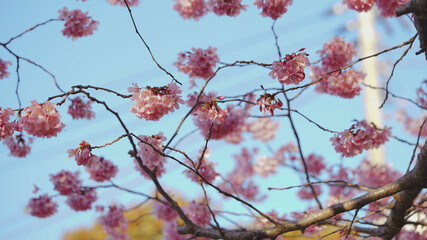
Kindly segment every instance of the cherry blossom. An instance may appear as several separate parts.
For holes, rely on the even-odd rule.
[[[253,133],[252,138],[263,142],[267,142],[273,139],[276,135],[279,127],[280,127],[280,123],[276,121],[273,121],[269,118],[265,117],[263,118],[258,118],[254,121],[246,125],[247,131]]]
[[[159,153],[163,153],[162,146],[163,148],[162,144],[166,139],[167,138],[163,136],[163,132],[159,132],[158,134],[149,136],[145,135],[139,135],[138,138],[140,139],[138,143],[139,148],[138,151],[137,155],[141,158],[142,163],[147,167],[151,169],[152,169],[156,166],[158,166],[163,162],[165,158]]]
[[[245,122],[245,113],[241,108],[237,108],[230,104],[227,107],[228,113],[222,123],[213,122],[208,120],[209,121],[201,121],[197,118],[192,119],[194,123],[201,131],[202,135],[206,138],[210,135],[210,139],[221,139],[231,135],[235,138],[237,134],[237,140],[241,140],[240,136],[244,128]],[[231,141],[228,139],[225,139],[227,141]]]
[[[376,188],[390,183],[394,181],[402,175],[392,168],[391,164],[378,164],[368,160],[364,159],[356,169],[356,177],[358,181],[359,185],[371,188]]]
[[[319,235],[321,231],[325,229],[325,226],[319,226],[315,224],[312,225],[303,230],[303,236],[306,237],[310,237],[316,235],[318,236]],[[292,211],[291,216],[294,220],[298,221],[302,219],[307,216],[316,211],[316,210],[311,208],[306,211],[307,212],[301,213],[293,212]]]
[[[383,17],[396,17],[396,10],[400,7],[401,7],[410,0],[375,0],[375,2],[377,6],[380,11],[380,15]]]
[[[341,153],[341,157],[352,157],[360,153],[365,150],[376,148],[385,143],[391,135],[390,127],[386,127],[381,130],[376,127],[373,123],[369,124],[364,120],[352,125],[350,129],[348,129],[343,132],[336,133],[330,140],[335,149],[336,152]]]
[[[191,108],[194,106],[195,106],[194,108],[192,112],[193,115],[197,116],[196,112],[203,111],[200,109],[204,106],[203,104],[199,104],[196,106],[195,105],[197,104],[197,97],[199,96],[199,93],[195,91],[194,93],[188,94],[187,99],[185,102],[186,105]],[[216,92],[208,92],[207,94],[203,92],[200,96],[198,101],[201,102],[208,102],[214,99],[218,99]]]
[[[425,124],[424,125],[420,133],[420,128],[427,117],[426,113],[421,114],[419,117],[415,118],[408,114],[403,110],[399,110],[397,111],[396,112],[396,118],[398,122],[403,123],[405,132],[409,134],[414,136],[418,136],[419,133],[421,137],[423,137],[427,136],[427,123]]]
[[[257,161],[253,166],[254,171],[258,174],[263,177],[268,177],[268,176],[277,172],[277,169],[280,163],[276,158],[272,157],[263,156],[259,156],[257,159]]]
[[[125,1],[123,0],[107,0],[107,2],[108,2],[112,5],[119,5],[125,7],[126,7]],[[127,3],[129,7],[136,6],[138,6],[139,2],[139,0],[126,0]]]
[[[211,215],[207,206],[203,204],[197,202],[193,200],[191,203],[184,207],[183,208],[184,211],[188,218],[196,224],[202,226],[204,226],[210,223],[211,219]]]
[[[91,167],[87,167],[86,170],[90,175],[90,179],[99,182],[107,181],[114,177],[118,171],[118,169],[116,165],[115,165],[110,161],[101,157],[100,158],[100,164],[97,166]]]
[[[253,5],[256,5],[258,9],[262,8],[261,16],[265,17],[269,17],[275,20],[282,16],[283,14],[287,12],[287,7],[293,3],[293,0],[255,0]]]
[[[260,106],[259,108],[264,114],[266,111],[270,112],[271,116],[275,115],[274,114],[274,110],[283,106],[283,104],[279,98],[276,99],[275,95],[274,95],[267,93],[262,94],[258,100],[257,98],[256,104]]]
[[[326,166],[324,162],[324,158],[321,156],[314,154],[309,154],[305,159],[308,172],[314,175],[315,176],[319,176],[324,169],[325,171]],[[302,160],[301,163],[302,165]]]
[[[124,240],[129,238],[128,234],[126,233],[128,225],[128,221],[124,216],[123,214],[124,208],[123,206],[119,206],[113,205],[114,206],[109,206],[109,210],[108,213],[100,217],[99,218],[99,222],[102,226],[106,233],[110,235],[116,240]]]
[[[218,105],[216,99],[211,99],[211,100],[204,103],[201,108],[198,108],[194,113],[199,121],[208,121],[215,122],[219,124],[220,124],[224,121],[228,111],[224,109],[221,109]]]
[[[355,10],[359,12],[366,12],[370,10],[373,7],[374,3],[375,0],[343,0],[343,3],[347,4],[348,8],[351,9]]]
[[[76,149],[68,149],[67,151],[69,159],[74,157],[74,158],[77,164],[78,165],[82,165],[86,167],[98,167],[100,163],[100,158],[97,156],[91,153],[91,148],[90,144],[84,141],[82,141]]]
[[[186,240],[187,238],[186,236],[178,233],[178,223],[175,221],[169,221],[165,223],[162,230],[162,233],[163,239],[172,240]]]
[[[157,177],[159,178],[160,177],[165,173],[165,169],[163,163],[162,162],[157,166],[153,166],[148,168],[152,171],[153,171],[155,167],[157,167],[156,176]],[[134,161],[134,167],[141,175],[147,179],[151,179],[149,175],[141,168],[137,160],[135,158]]]
[[[203,157],[200,161],[201,161],[201,164],[197,162],[198,163],[194,162],[193,163],[188,165],[191,167],[196,165],[196,169],[193,170],[199,169],[198,170],[198,174],[200,174],[206,181],[211,182],[215,180],[215,179],[219,174],[215,171],[214,166],[217,164],[214,162],[209,162],[208,159],[210,151],[210,149],[207,149]],[[193,171],[188,169],[184,169],[183,173],[194,182],[199,183],[199,181],[202,181],[202,179],[199,180],[199,176]],[[200,152],[201,156],[202,152]],[[197,157],[200,158],[200,156]]]
[[[10,65],[13,64],[9,61],[5,61],[1,59],[0,60],[0,80],[8,77],[10,73],[7,70],[8,66],[6,65]]]
[[[328,72],[344,67],[350,63],[353,57],[357,54],[354,44],[351,42],[347,42],[342,38],[335,36],[333,39],[323,44],[323,48],[317,51],[319,54],[321,59],[321,63],[324,71]]]
[[[60,14],[58,18],[65,21],[64,26],[66,27],[62,31],[63,35],[74,40],[77,38],[87,36],[93,34],[93,31],[97,30],[97,25],[99,25],[99,22],[94,20],[89,17],[87,12],[83,13],[82,11],[77,9],[68,11],[67,7],[65,7],[57,12]]]
[[[361,90],[360,84],[365,78],[367,74],[351,69],[339,72],[334,72],[325,77],[320,81],[315,84],[315,91],[319,93],[326,93],[334,96],[338,96],[344,98],[353,98],[359,95]],[[321,67],[315,66],[311,68],[310,77],[313,83],[317,81],[327,73],[320,68]]]
[[[298,146],[297,147],[294,143],[290,142],[280,147],[274,154],[275,157],[280,163],[284,163],[287,159],[293,162],[298,160],[300,159],[299,155],[299,151]]]
[[[241,4],[242,0],[209,0],[208,4],[209,6],[215,14],[219,16],[226,15],[233,17],[239,15],[241,10],[245,11],[247,7],[247,5],[243,5]]]
[[[347,182],[352,182],[352,178],[350,178],[350,174],[352,171],[348,169],[341,166],[340,167],[336,173],[335,174],[332,170],[328,170],[330,175],[329,179],[334,180],[339,180]],[[348,196],[352,196],[352,188],[345,187],[347,186],[343,184],[333,184],[335,185],[330,186],[329,193],[330,196],[339,197],[344,196],[342,195]],[[347,199],[348,198],[344,199],[347,200]]]
[[[135,103],[130,107],[130,111],[135,114],[139,118],[143,118],[147,120],[156,121],[162,117],[170,112],[174,112],[174,110],[179,108],[179,104],[185,103],[184,102],[179,94],[182,92],[181,88],[177,86],[175,82],[171,82],[171,83],[165,86],[159,87],[150,87],[148,86],[144,89],[140,89],[136,83],[133,84],[134,87],[129,87],[128,92],[132,93],[131,99]]]
[[[80,192],[80,187],[81,189],[82,182],[79,178],[80,172],[76,171],[77,172],[72,172],[67,170],[63,170],[56,174],[50,174],[50,180],[54,185],[54,190],[58,191],[61,195],[69,195],[73,193],[77,193]]]
[[[273,61],[272,66],[273,70],[269,74],[273,79],[277,78],[282,85],[285,84],[287,85],[294,84],[298,85],[301,81],[303,81],[305,77],[304,68],[310,66],[309,58],[307,58],[308,54],[304,52],[301,52],[305,49],[301,49],[298,54],[292,53],[290,56],[288,53],[282,61]]]
[[[16,157],[21,157],[21,158],[25,157],[30,153],[31,149],[30,144],[32,144],[33,140],[32,138],[28,138],[27,140],[24,139],[22,134],[15,134],[17,135],[6,137],[3,141],[3,143],[8,147],[10,151],[10,155]]]
[[[73,119],[86,119],[90,120],[91,118],[95,118],[95,113],[90,109],[92,109],[91,105],[91,101],[84,102],[80,97],[77,97],[72,100],[72,104],[70,105],[68,110],[67,112],[71,115]]]
[[[178,217],[178,213],[167,203],[162,202],[158,201],[154,201],[152,204],[152,206],[154,213],[158,218],[168,222],[175,220]]]
[[[212,47],[208,47],[208,48],[204,50],[200,48],[192,48],[192,52],[182,52],[178,54],[178,60],[174,64],[178,69],[181,73],[188,74],[191,80],[193,80],[192,85],[194,85],[194,78],[200,78],[206,80],[213,76],[215,66],[219,59],[218,55],[216,53],[217,49]]]
[[[58,204],[51,199],[53,198],[47,195],[48,194],[44,194],[36,198],[31,198],[29,202],[26,207],[26,211],[31,215],[36,217],[43,218],[49,217],[57,212]]]
[[[14,113],[11,108],[1,108],[0,106],[0,141],[5,138],[13,135],[15,129],[18,127],[16,123],[14,122],[9,122],[10,118],[10,116],[14,116]]]
[[[298,190],[297,195],[300,199],[305,200],[309,200],[314,199],[313,193],[311,188],[309,186],[305,186]],[[313,188],[317,196],[319,196],[322,192],[321,186],[319,185],[312,185]]]
[[[176,2],[175,3],[172,8],[178,12],[180,16],[184,19],[193,19],[197,21],[198,20],[204,15],[209,12],[209,9],[207,3],[203,0],[173,0]]]
[[[60,115],[56,108],[56,104],[51,103],[50,101],[40,104],[33,100],[29,107],[24,108],[24,112],[18,121],[20,125],[28,134],[37,137],[44,137],[48,138],[56,136],[66,126],[60,120]]]
[[[97,200],[97,195],[95,189],[91,189],[89,190],[83,190],[78,193],[73,193],[67,196],[66,204],[71,208],[76,211],[84,211],[88,210],[92,208],[91,204]]]

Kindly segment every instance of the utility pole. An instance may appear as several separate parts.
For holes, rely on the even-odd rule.
[[[358,44],[361,57],[364,57],[376,53],[377,37],[375,30],[376,16],[376,10],[373,9],[369,11],[359,14],[359,21]],[[365,117],[368,122],[372,122],[379,127],[383,127],[381,110],[378,108],[381,104],[381,93],[377,90],[366,87],[363,92],[364,96],[364,103]],[[371,86],[379,86],[378,75],[378,59],[375,57],[362,61],[362,72],[367,73],[364,83]],[[368,151],[368,160],[374,163],[385,163],[385,153],[384,148],[382,145],[380,148]]]

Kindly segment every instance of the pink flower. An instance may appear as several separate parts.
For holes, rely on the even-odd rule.
[[[0,142],[3,138],[4,139],[13,135],[15,129],[18,127],[16,123],[14,122],[9,122],[10,118],[10,116],[14,116],[14,113],[11,108],[7,108],[5,109],[0,107]]]
[[[197,203],[193,200],[190,204],[184,207],[183,208],[184,211],[188,218],[196,224],[202,226],[204,226],[210,223],[211,219],[211,215],[207,206],[206,205]]]
[[[18,135],[6,137],[3,141],[4,144],[8,147],[10,151],[10,155],[16,157],[25,157],[30,153],[31,149],[30,144],[32,144],[33,140],[32,138],[28,138],[28,139],[29,140],[25,141],[22,134],[16,134]]]
[[[118,171],[118,168],[111,161],[107,160],[102,157],[100,157],[100,162],[99,166],[91,167],[87,167],[86,170],[90,175],[90,179],[95,180],[93,181],[101,182],[109,180],[115,176]]]
[[[391,164],[375,164],[365,158],[356,169],[356,177],[358,181],[359,185],[371,188],[375,188],[383,186],[387,184],[391,183],[399,178],[401,174],[393,169],[392,168]]]
[[[88,100],[89,101],[85,102],[78,97],[77,97],[72,100],[72,104],[69,107],[68,112],[72,117],[74,119],[86,119],[90,120],[91,118],[95,118],[95,113],[90,109],[92,109],[91,104],[92,102]]]
[[[273,139],[276,135],[279,127],[280,127],[280,123],[275,121],[269,120],[271,119],[266,117],[264,118],[258,118],[254,121],[248,124],[247,125],[247,131],[253,133],[253,139],[255,139],[259,140],[263,142],[267,142]]]
[[[263,177],[267,177],[271,174],[273,174],[277,172],[277,169],[280,163],[276,158],[272,157],[263,156],[259,156],[257,159],[257,161],[253,166],[254,171],[258,174]]]
[[[191,19],[191,18],[197,21],[198,20],[204,15],[209,12],[208,6],[204,0],[173,0],[176,2],[175,3],[172,8],[179,13],[180,16],[185,19]]]
[[[353,57],[357,55],[354,44],[350,42],[346,42],[343,38],[336,36],[331,40],[323,44],[323,49],[317,51],[322,59],[322,67],[325,72],[332,71],[346,66],[350,63]]]
[[[110,206],[109,208],[109,212],[99,218],[99,222],[102,226],[104,230],[116,240],[124,240],[129,238],[129,237],[126,232],[127,230],[128,225],[128,221],[124,216],[123,214],[124,208],[123,206]]]
[[[351,9],[355,10],[359,12],[366,12],[370,10],[373,7],[374,3],[375,0],[343,0],[344,3],[347,4],[348,8]]]
[[[140,135],[138,136],[140,140],[138,143],[139,149],[137,154],[141,159],[142,163],[147,167],[151,169],[152,169],[156,166],[158,166],[162,163],[163,163],[165,158],[159,153],[163,153],[163,149],[162,143],[167,139],[163,136],[163,132],[159,132],[158,134],[149,136],[145,135]]]
[[[406,132],[411,135],[416,136],[420,133],[421,138],[427,136],[427,123],[425,124],[424,125],[420,132],[420,128],[422,125],[427,115],[426,113],[421,114],[419,117],[415,118],[408,114],[403,110],[398,110],[396,113],[396,117],[398,121],[398,122],[403,123],[405,132]]]
[[[203,159],[201,159],[201,164],[198,161],[188,165],[191,167],[196,165],[196,169],[199,164],[200,164],[200,166],[198,170],[198,172],[206,181],[211,182],[215,180],[215,179],[219,174],[215,171],[214,166],[217,163],[213,162],[209,162],[208,159],[210,151],[208,148],[205,152]],[[194,182],[199,183],[200,181],[204,181],[200,178],[200,180],[198,175],[192,171],[188,169],[187,169],[183,171],[184,174]],[[200,159],[200,156],[196,157]],[[199,155],[201,155],[201,151]]]
[[[93,31],[97,30],[97,25],[99,25],[99,22],[92,19],[88,16],[88,12],[84,13],[80,10],[76,9],[71,11],[68,11],[67,7],[62,8],[64,9],[58,11],[60,14],[58,18],[65,21],[65,27],[62,31],[63,35],[74,40],[77,38],[87,36],[93,34]]]
[[[307,167],[308,172],[314,175],[315,176],[319,176],[324,169],[325,171],[326,166],[324,163],[324,158],[321,156],[313,154],[309,154],[305,159]],[[301,163],[302,165],[302,162]]]
[[[178,60],[173,64],[179,69],[177,70],[181,72],[189,75],[190,79],[194,80],[196,78],[200,78],[206,80],[213,76],[215,66],[219,59],[218,55],[216,53],[216,48],[209,47],[205,50],[198,48],[192,48],[192,52],[185,52],[187,53],[182,52],[178,54]]]
[[[243,110],[239,108],[235,108],[234,105],[229,104],[227,108],[228,113],[222,123],[220,123],[209,121],[200,121],[196,118],[193,119],[194,124],[200,129],[203,136],[207,138],[210,132],[210,139],[221,139],[234,134],[240,135],[243,130],[245,123],[245,114]],[[211,128],[212,123],[213,124],[212,129]]]
[[[137,160],[135,158],[134,161],[134,166],[137,171],[140,172],[141,175],[147,179],[151,179],[147,173],[141,168]],[[160,178],[158,177],[160,177],[165,173],[165,169],[163,164],[162,162],[157,166],[156,177]],[[149,167],[149,168],[152,172],[156,166],[151,166],[153,167]]]
[[[139,89],[138,85],[135,82],[134,87],[128,87],[128,92],[132,93],[132,97],[131,99],[135,103],[130,107],[130,111],[135,114],[139,118],[143,118],[147,120],[157,121],[162,117],[170,112],[174,112],[174,110],[179,108],[179,103],[184,103],[179,94],[183,91],[175,84],[177,83],[172,82],[166,86],[160,87],[150,87],[148,86],[144,89]]]
[[[44,103],[40,104],[33,100],[32,105],[24,109],[25,113],[24,112],[18,121],[20,126],[29,134],[38,137],[43,137],[49,138],[57,135],[66,126],[60,120],[60,113],[55,109],[56,105],[48,101]]]
[[[41,218],[45,218],[50,216],[56,213],[57,212],[58,204],[52,201],[52,198],[46,194],[44,194],[36,198],[31,198],[26,208],[30,215]]]
[[[9,61],[3,61],[1,58],[0,60],[0,80],[8,77],[9,76],[9,72],[7,72],[7,67],[8,69],[7,65],[11,65],[12,63]]]
[[[359,95],[361,89],[360,84],[366,76],[364,73],[351,69],[339,72],[335,72],[322,79],[322,80],[316,83],[315,87],[315,91],[319,93],[326,93],[331,95],[338,96],[344,98],[352,98]],[[313,82],[318,80],[327,73],[322,69],[317,66],[311,68],[310,78]]]
[[[258,9],[262,8],[262,13],[260,14],[264,17],[269,17],[275,20],[282,16],[283,14],[287,12],[287,7],[293,3],[293,0],[255,0],[253,5],[256,5]]]
[[[219,124],[220,124],[224,121],[228,111],[224,109],[221,109],[218,105],[216,99],[211,99],[211,100],[204,103],[201,108],[198,108],[194,113],[199,121],[206,121],[215,122]]]
[[[165,203],[158,201],[154,201],[152,204],[152,206],[154,213],[158,218],[168,222],[175,220],[178,216],[178,214],[172,207],[167,204],[169,203]]]
[[[242,0],[209,0],[209,6],[213,11],[215,14],[219,16],[226,15],[233,17],[239,15],[241,10],[245,11],[247,7],[247,5],[243,5],[241,4]]]
[[[112,5],[118,5],[123,6],[125,7],[126,5],[124,1],[125,0],[107,0],[107,2],[108,2]],[[136,6],[138,6],[139,2],[139,0],[126,0],[127,4],[128,2],[129,7]]]
[[[66,204],[75,211],[84,211],[88,210],[92,208],[91,204],[97,200],[97,195],[95,189],[91,189],[89,190],[82,190],[82,191],[78,193],[73,193],[67,196]]]
[[[77,193],[81,191],[80,190],[82,182],[79,178],[79,172],[77,171],[73,173],[73,172],[65,170],[63,170],[58,173],[54,175],[55,174],[50,174],[50,180],[54,185],[54,190],[58,191],[61,195],[69,195],[73,193]]]
[[[178,223],[175,221],[171,221],[164,223],[162,231],[162,233],[163,239],[172,240],[184,240],[189,239],[184,235],[182,235],[178,233]]]
[[[70,158],[75,158],[77,165],[82,165],[86,167],[98,167],[100,164],[100,158],[97,156],[91,153],[91,148],[90,144],[84,141],[82,141],[76,149],[68,149],[67,151],[69,159]]]
[[[270,112],[271,116],[275,115],[274,114],[274,110],[283,106],[283,104],[279,98],[278,97],[276,101],[275,95],[274,95],[267,93],[262,94],[258,100],[257,98],[256,104],[260,106],[259,108],[264,114],[266,111]]]
[[[311,65],[307,57],[309,55],[304,52],[299,52],[298,54],[292,53],[291,55],[287,54],[285,58],[281,61],[274,61],[272,65],[273,70],[269,74],[273,79],[277,78],[282,85],[284,84],[288,85],[290,84],[294,84],[298,85],[301,81],[303,81],[305,77],[304,68]],[[303,51],[304,49],[299,50]]]
[[[335,185],[331,185],[329,191],[329,195],[338,197],[343,196],[343,195],[348,197],[352,195],[352,188],[348,188],[345,184],[339,184]],[[347,168],[343,168],[341,165],[337,173],[333,173],[331,169],[331,171],[329,171],[330,176],[329,179],[334,180],[341,180],[347,182],[352,182],[352,178],[348,177],[350,172]]]
[[[396,10],[400,7],[401,7],[410,0],[375,0],[375,2],[377,6],[380,11],[380,15],[383,17],[396,17]]]
[[[301,188],[300,189],[297,193],[297,196],[302,200],[309,200],[314,199],[314,196],[312,191],[310,187],[309,186],[305,186]],[[322,192],[321,186],[319,185],[312,185],[313,189],[314,189],[317,196],[319,196]]]
[[[350,129],[335,134],[330,140],[335,149],[336,152],[341,153],[341,157],[352,157],[360,153],[365,150],[376,148],[385,143],[391,135],[390,127],[386,127],[381,130],[376,127],[373,123],[369,124],[364,120],[352,125]]]

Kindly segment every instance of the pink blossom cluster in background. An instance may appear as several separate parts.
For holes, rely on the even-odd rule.
[[[11,108],[5,108],[5,109],[0,107],[0,141],[6,138],[7,137],[12,136],[14,132],[14,130],[16,130],[18,126],[13,120],[11,123],[10,118],[12,116],[14,116],[14,110],[13,112]]]
[[[352,125],[350,129],[346,129],[345,131],[334,134],[334,135],[330,140],[335,149],[336,152],[341,153],[341,157],[352,157],[361,153],[365,150],[376,148],[385,143],[391,135],[391,128],[385,126],[383,129],[379,129],[372,123],[368,123],[364,120]]]
[[[211,219],[211,215],[208,208],[205,204],[201,203],[199,203],[193,200],[193,201],[183,208],[184,211],[188,218],[196,224],[202,226],[204,226],[210,223]]]
[[[114,177],[118,171],[118,170],[117,166],[113,164],[114,163],[102,157],[100,157],[100,162],[98,166],[88,167],[87,166],[86,170],[90,175],[90,179],[95,180],[93,181],[100,182],[107,181]]]
[[[8,77],[9,76],[9,72],[7,70],[8,66],[6,65],[10,65],[13,64],[9,61],[5,61],[1,59],[0,60],[0,80]]]
[[[66,27],[62,31],[63,35],[74,40],[80,37],[84,37],[93,34],[93,31],[97,30],[97,25],[99,25],[99,22],[92,19],[88,16],[88,12],[84,13],[80,10],[76,9],[74,10],[68,11],[67,7],[65,7],[57,12],[60,14],[58,18],[65,21],[64,26]]]
[[[280,123],[276,121],[272,121],[270,118],[266,117],[261,117],[263,118],[258,118],[254,121],[245,125],[248,132],[253,133],[252,138],[263,142],[267,142],[273,139],[276,135],[279,127],[280,127]]]
[[[204,15],[209,12],[209,9],[207,3],[203,0],[174,0],[175,4],[173,5],[173,9],[177,11],[183,19],[193,19],[197,21],[198,20]]]
[[[204,182],[205,181],[201,179],[201,177],[199,181],[199,176],[194,172],[197,168],[198,170],[198,174],[202,176],[205,180],[209,182],[213,182],[217,176],[219,176],[220,175],[216,172],[214,166],[217,164],[214,162],[209,162],[208,158],[209,156],[210,149],[207,149],[204,154],[203,158],[199,161],[193,161],[193,163],[191,164],[187,164],[194,170],[185,169],[183,172],[186,176],[194,182],[199,183],[200,181]],[[199,159],[201,156],[196,157]],[[200,155],[202,154],[201,152]]]
[[[90,210],[92,207],[92,203],[96,201],[97,199],[97,195],[95,189],[87,189],[81,191],[77,193],[73,193],[67,196],[67,199],[65,203],[71,208],[76,211],[83,211]]]
[[[107,2],[108,2],[112,5],[119,5],[125,7],[126,5],[124,1],[125,0],[107,0]],[[136,6],[138,6],[139,2],[139,0],[126,0],[127,3],[129,7]]]
[[[426,122],[422,128],[421,128],[422,125],[426,118],[427,118],[427,114],[425,113],[421,114],[419,117],[415,117],[415,118],[408,114],[403,110],[402,109],[397,111],[396,112],[396,120],[404,125],[404,131],[411,135],[416,136],[418,136],[419,133],[421,137],[426,137],[427,135],[427,124]]]
[[[141,140],[138,143],[139,148],[138,151],[137,156],[141,158],[142,163],[147,167],[151,169],[152,169],[157,166],[158,166],[164,162],[165,157],[159,153],[163,153],[163,147],[162,143],[167,139],[163,136],[163,132],[159,132],[158,134],[149,136],[145,135],[140,135],[137,137]]]
[[[301,52],[305,49],[301,49],[298,53],[292,53],[291,55],[287,54],[283,60],[279,61],[273,61],[272,66],[273,70],[269,74],[273,79],[277,78],[282,85],[285,84],[287,85],[294,84],[298,85],[301,81],[303,81],[305,77],[304,68],[310,66],[309,58],[307,58],[308,54],[304,52]]]
[[[216,99],[211,99],[211,100],[201,104],[201,108],[198,108],[194,113],[199,121],[208,121],[215,122],[219,124],[220,124],[224,121],[228,111],[219,107]]]
[[[133,87],[129,87],[127,90],[132,94],[131,100],[135,103],[130,107],[130,111],[135,114],[139,118],[143,118],[147,120],[156,121],[162,117],[170,112],[174,112],[175,109],[179,109],[179,104],[184,103],[180,95],[182,91],[180,87],[176,83],[172,82],[166,86],[158,87],[150,87],[148,86],[144,89],[140,89],[136,83],[133,84]]]
[[[220,16],[225,15],[232,17],[238,16],[240,14],[241,10],[245,11],[247,7],[247,5],[242,5],[242,0],[209,0],[208,5],[216,15]]]
[[[163,220],[166,221],[172,221],[174,220],[178,217],[178,213],[170,206],[166,203],[158,201],[154,201],[152,204],[152,206],[154,213],[158,218]]]
[[[89,119],[95,118],[95,114],[92,110],[91,103],[93,103],[89,100],[85,103],[79,96],[75,98],[70,101],[72,102],[67,111],[72,117],[74,119],[86,119],[91,120]]]
[[[351,42],[346,42],[345,39],[337,36],[336,36],[331,40],[324,43],[322,49],[316,52],[319,53],[323,70],[328,71],[332,71],[343,67],[349,64],[354,56],[357,54],[354,44]]]
[[[99,218],[99,222],[102,226],[105,232],[110,235],[116,240],[125,240],[129,238],[128,234],[126,232],[128,227],[128,223],[127,219],[126,219],[123,214],[124,208],[123,206],[112,205],[114,206],[109,206],[109,209],[107,213],[100,217]]]
[[[51,103],[50,101],[40,104],[33,100],[29,107],[24,108],[24,112],[19,119],[19,123],[26,132],[30,135],[37,137],[44,137],[48,138],[56,136],[66,126],[60,120],[60,115],[56,108],[56,104]]]
[[[383,186],[387,184],[391,183],[401,177],[401,174],[392,168],[391,164],[377,164],[370,161],[368,159],[364,159],[356,169],[356,177],[358,181],[359,185],[371,188],[375,188]]]
[[[86,167],[98,167],[100,163],[100,158],[97,156],[91,153],[91,148],[90,144],[84,141],[82,141],[76,149],[68,149],[67,151],[69,159],[74,157],[74,158],[77,164],[78,165],[82,165]]]
[[[157,169],[156,174],[155,174],[158,178],[162,176],[165,172],[166,171],[164,167],[163,162],[162,162],[157,166],[147,167],[152,171],[153,171],[155,167],[157,167]],[[149,175],[141,168],[137,160],[135,158],[134,161],[134,166],[135,170],[137,170],[143,177],[147,179],[151,179]]]
[[[22,158],[27,156],[31,151],[30,143],[31,145],[34,139],[29,137],[26,141],[24,138],[23,134],[17,134],[15,135],[9,136],[4,139],[3,142],[8,148],[10,151],[10,155],[15,157],[19,157]]]
[[[31,215],[36,217],[43,218],[49,217],[57,212],[58,204],[54,202],[53,203],[52,197],[51,197],[46,194],[44,194],[40,196],[35,198],[31,198],[29,202],[26,207],[26,211]]]
[[[303,186],[298,190],[297,195],[301,200],[310,200],[314,199],[314,197],[312,189],[308,186]],[[312,185],[313,188],[317,196],[321,195],[322,194],[322,190],[320,185],[316,184],[317,185]]]
[[[343,3],[347,4],[348,8],[351,9],[355,10],[359,12],[364,12],[368,11],[373,7],[375,0],[343,0]]]
[[[380,11],[380,15],[383,17],[396,17],[396,13],[395,13],[398,8],[403,6],[403,5],[409,1],[410,0],[343,0],[343,3],[347,4],[348,7],[359,12],[364,12],[368,11],[374,6],[374,2]]]
[[[195,86],[194,79],[199,78],[206,80],[213,76],[215,66],[219,59],[218,55],[216,53],[217,49],[212,47],[208,47],[208,48],[204,50],[200,48],[192,48],[192,52],[182,52],[178,54],[178,59],[174,64],[178,69],[181,73],[188,74],[192,82],[190,83]]]
[[[80,172],[76,171],[77,172],[72,172],[67,170],[63,170],[56,174],[50,174],[50,180],[54,185],[54,190],[58,191],[60,195],[64,195],[66,196],[75,193],[80,193],[82,182],[79,178]]]
[[[287,12],[287,7],[291,5],[293,2],[293,0],[255,0],[253,5],[256,5],[258,9],[262,9],[261,15],[264,17],[269,17],[275,20],[282,16],[283,14]]]

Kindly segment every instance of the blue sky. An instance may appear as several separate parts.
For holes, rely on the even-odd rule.
[[[107,2],[91,0],[84,3],[72,0],[16,1],[0,0],[0,42],[4,42],[32,26],[59,15],[57,11],[66,5],[70,9],[81,9],[100,22],[98,30],[91,36],[72,41],[61,35],[63,22],[52,22],[29,33],[11,43],[9,47],[18,54],[42,65],[54,74],[62,88],[67,92],[75,84],[89,84],[113,89],[122,93],[136,81],[139,86],[152,85],[158,86],[170,83],[170,78],[156,67],[142,43],[135,33],[126,8],[110,6]],[[0,199],[0,239],[59,239],[63,231],[91,224],[96,216],[93,212],[75,213],[63,204],[64,199],[58,198],[60,206],[58,214],[46,219],[37,219],[25,213],[24,208],[32,194],[33,184],[37,184],[44,192],[53,193],[48,174],[67,169],[84,171],[76,166],[74,161],[67,158],[66,149],[74,147],[83,139],[97,146],[110,141],[123,133],[117,121],[100,107],[95,105],[96,120],[90,121],[83,120],[73,121],[66,113],[68,103],[59,108],[66,127],[58,138],[38,139],[34,142],[31,155],[24,159],[9,158],[7,148],[0,144],[0,188],[5,196]],[[211,13],[198,21],[184,21],[171,8],[173,1],[144,0],[133,11],[136,23],[159,63],[183,82],[184,96],[188,93],[188,77],[177,72],[173,64],[179,52],[189,50],[193,47],[215,47],[222,62],[232,62],[236,60],[251,60],[270,63],[278,58],[271,29],[272,19],[261,17],[251,1],[243,1],[251,6],[237,18],[218,17]],[[357,32],[340,31],[348,20],[354,20],[356,15],[352,12],[347,12],[342,15],[326,15],[336,1],[296,0],[287,13],[277,21],[276,28],[282,53],[290,53],[304,47],[310,55],[310,61],[319,60],[315,52],[322,47],[323,43],[338,34],[350,41],[357,41]],[[340,131],[349,127],[352,119],[363,119],[363,97],[347,100],[314,93],[313,89],[309,89],[292,106],[328,129]],[[247,67],[222,70],[208,88],[225,96],[241,94],[262,84],[266,87],[279,87],[277,82],[269,77],[267,70],[256,67]],[[131,102],[101,93],[94,93],[95,96],[110,102],[110,106],[118,111],[131,130],[137,134],[154,134],[161,130],[169,138],[178,124],[178,120],[189,109],[184,107],[158,122],[148,122],[137,118],[128,111]],[[426,62],[423,56],[414,56],[419,44],[418,39],[404,61],[398,65],[390,86],[391,90],[403,96],[414,98],[415,89],[426,76]],[[59,93],[48,75],[28,63],[21,62],[20,71],[21,79],[20,96],[24,107],[34,99],[40,102],[45,101],[48,97]],[[115,180],[119,184],[142,191],[151,192],[153,186],[134,171],[132,161],[127,155],[128,147],[126,141],[121,141],[114,145],[96,152],[111,160],[121,168]],[[320,130],[300,117],[294,116],[305,154],[316,153],[323,155],[328,162],[337,163],[342,161],[330,145],[329,139],[331,135]],[[378,24],[379,50],[403,43],[416,33],[413,27],[401,24],[403,20],[385,20]],[[10,78],[0,81],[0,106],[18,108],[15,92],[16,82],[16,61],[8,52],[0,47],[0,58],[11,61]],[[174,162],[166,166],[171,175],[161,179],[164,185],[189,199],[201,196],[199,188],[181,177],[181,171]],[[293,191],[285,192],[271,192],[271,199],[256,206],[267,211],[274,208],[283,213],[306,208],[306,203],[298,203]],[[231,154],[240,152],[240,147],[213,140],[210,145],[213,149],[210,160],[218,162],[218,170],[225,174],[233,165]],[[388,159],[399,169],[405,170],[412,148],[390,140],[386,147]],[[282,169],[278,174],[268,180],[260,179],[262,190],[269,186],[281,187],[299,184],[301,180],[288,170]],[[99,205],[119,201],[127,205],[141,200],[131,195],[111,190],[98,191]],[[404,134],[394,120],[394,112],[399,103],[391,99],[384,109],[384,113],[392,116],[386,124],[393,126],[393,133],[415,143],[415,138]],[[290,141],[295,141],[287,120],[283,119],[278,137],[270,145],[274,148]],[[182,143],[181,147],[194,156],[202,145],[202,137],[197,133]],[[389,74],[391,65],[404,51],[400,49],[381,57],[385,73]],[[232,207],[243,213],[244,209],[234,203],[223,202],[215,207]],[[344,160],[345,164],[356,166],[362,157]],[[193,129],[189,120],[182,131],[182,135]],[[417,117],[421,112],[407,105],[407,109]],[[248,146],[260,145],[246,136]],[[260,146],[260,154],[269,154],[267,147]],[[214,192],[209,192],[214,201],[219,199]],[[290,205],[282,199],[295,199]]]

